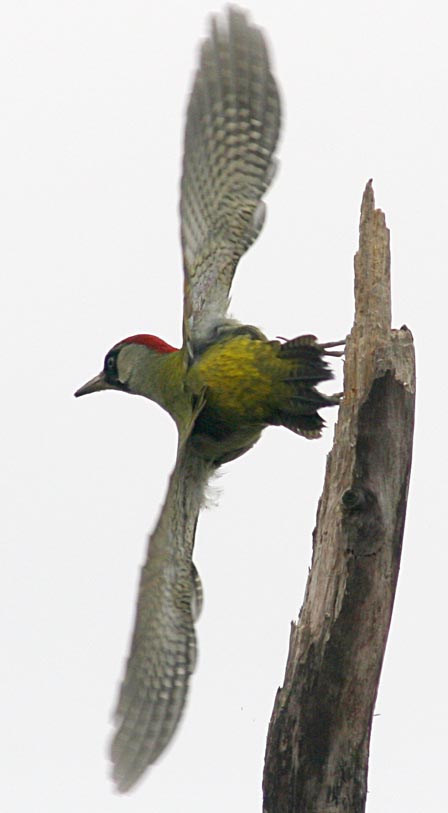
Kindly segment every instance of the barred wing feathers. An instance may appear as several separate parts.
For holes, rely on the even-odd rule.
[[[115,714],[116,730],[111,747],[114,780],[119,791],[124,792],[133,786],[149,765],[154,762],[169,742],[179,722],[187,695],[189,678],[195,667],[196,643],[194,624],[200,609],[202,594],[199,577],[192,563],[192,555],[196,525],[207,481],[212,471],[212,465],[198,458],[188,442],[179,449],[176,465],[171,477],[165,502],[155,529],[150,539],[146,563],[142,566],[135,623],[130,652]]]
[[[227,20],[212,19],[210,35],[202,45],[200,61],[187,111],[180,207],[185,281],[184,312],[184,333],[188,343],[204,335],[211,324],[226,314],[232,280],[239,259],[257,237],[264,223],[265,207],[262,198],[272,179],[274,168],[273,153],[277,142],[280,123],[280,105],[278,91],[271,72],[266,44],[260,30],[249,23],[244,13],[230,8]]]

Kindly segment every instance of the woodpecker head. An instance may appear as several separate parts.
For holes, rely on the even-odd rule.
[[[162,392],[166,361],[174,352],[177,356],[179,351],[154,335],[139,334],[130,337],[116,344],[106,355],[103,370],[75,392],[75,397],[108,389],[114,389],[145,396],[165,406]]]

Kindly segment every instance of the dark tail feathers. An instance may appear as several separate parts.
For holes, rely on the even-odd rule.
[[[277,414],[278,422],[291,430],[308,438],[316,438],[320,436],[325,423],[317,411],[322,408],[339,404],[339,395],[328,396],[318,391],[316,387],[319,383],[333,378],[333,373],[324,356],[341,356],[343,352],[329,349],[340,346],[345,342],[336,342],[320,345],[314,335],[304,335],[284,342],[279,348],[279,358],[289,362],[287,375],[283,379],[283,383],[287,386],[284,398]]]

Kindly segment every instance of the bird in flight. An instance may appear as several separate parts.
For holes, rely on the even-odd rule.
[[[201,47],[199,63],[187,109],[180,202],[181,235],[184,273],[183,346],[178,350],[154,335],[138,334],[122,340],[107,353],[102,371],[76,392],[76,396],[111,389],[141,395],[160,404],[174,419],[178,432],[177,458],[161,513],[149,541],[146,563],[142,566],[133,636],[115,715],[116,730],[111,747],[114,781],[119,792],[128,791],[168,745],[180,721],[196,659],[195,624],[203,604],[201,583],[192,558],[197,521],[208,481],[220,465],[240,456],[254,445],[267,425],[279,425],[307,438],[319,437],[324,423],[318,410],[338,403],[338,397],[321,394],[316,385],[333,377],[324,356],[341,354],[331,349],[339,343],[319,344],[314,336],[306,335],[288,340],[268,340],[259,329],[227,318],[230,288],[238,262],[260,233],[265,217],[264,195],[271,182],[275,166],[274,152],[280,128],[280,102],[263,34],[239,9],[232,7],[224,17],[212,18],[210,32]]]

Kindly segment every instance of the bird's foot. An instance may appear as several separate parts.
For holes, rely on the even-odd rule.
[[[325,355],[337,357],[344,356],[346,340],[338,340],[340,341],[328,342],[320,344],[319,343],[319,347],[324,351]],[[328,348],[335,348],[337,347],[343,347],[344,349],[339,351],[340,350],[332,350]]]

